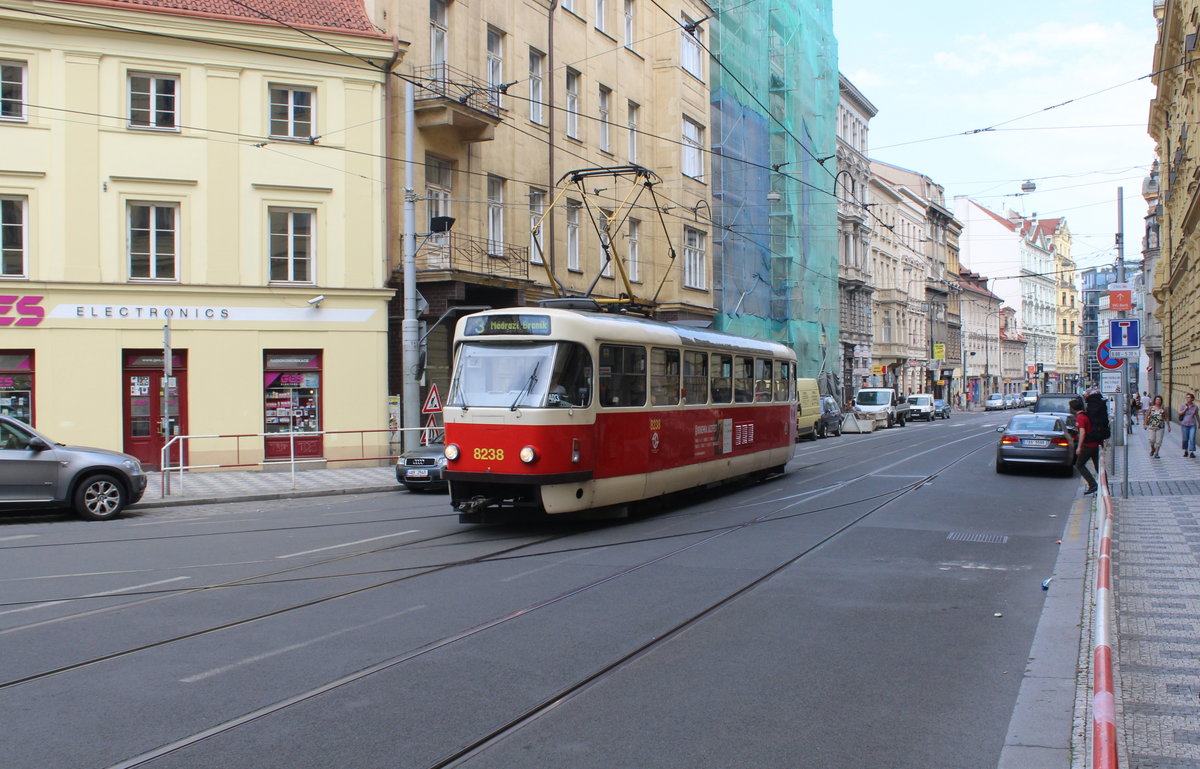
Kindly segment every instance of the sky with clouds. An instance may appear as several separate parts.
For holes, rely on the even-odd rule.
[[[1011,0],[1002,4],[957,0],[832,0],[840,70],[879,111],[870,124],[870,157],[921,172],[944,186],[950,208],[955,195],[965,195],[998,212],[1010,209],[1038,218],[1066,217],[1074,240],[1073,254],[1080,266],[1110,265],[1115,258],[1118,187],[1123,188],[1126,260],[1139,259],[1146,205],[1140,191],[1156,149],[1145,128],[1154,92],[1150,77],[1156,32],[1151,0]],[[1024,180],[1035,181],[1036,192],[1021,194]]]

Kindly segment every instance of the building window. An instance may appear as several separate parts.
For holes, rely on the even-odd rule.
[[[314,111],[315,93],[312,89],[272,86],[270,90],[270,136],[274,138],[295,139],[311,139],[314,135]]]
[[[580,77],[579,73],[568,68],[565,75],[566,97],[566,135],[572,138],[579,139],[579,85]]]
[[[270,208],[269,213],[269,247],[270,281],[277,282],[313,283],[315,210],[307,209]]]
[[[639,133],[638,129],[640,113],[640,106],[632,101],[628,101],[628,108],[627,126],[628,130],[628,158],[630,163],[636,163],[638,159],[638,139]]]
[[[604,152],[611,152],[610,139],[610,106],[612,90],[606,87],[600,86],[598,94],[599,134],[599,149]]]
[[[594,24],[596,28],[602,32],[606,30],[607,5],[606,0],[594,0],[594,9],[595,15]]]
[[[545,212],[546,192],[536,188],[530,188],[529,193],[530,246],[530,264],[544,264],[544,247],[543,228],[540,223]]]
[[[146,128],[176,130],[178,113],[178,78],[172,76],[131,73],[129,77],[129,126],[135,128]]]
[[[634,0],[624,0],[624,46],[631,48],[635,41],[635,13]]]
[[[545,54],[531,48],[529,52],[529,118],[533,123],[544,124],[543,78],[545,59]]]
[[[562,0],[562,8],[573,13],[578,13],[577,0]]]
[[[683,28],[681,32],[681,65],[685,70],[699,79],[703,80],[703,63],[702,32],[698,24],[686,15],[682,15]]]
[[[451,216],[452,168],[450,162],[427,154],[425,165],[427,213],[429,218]]]
[[[636,219],[629,219],[627,227],[626,271],[628,278],[632,283],[640,280],[639,274],[640,256],[640,221]]]
[[[444,66],[447,61],[448,29],[448,15],[447,0],[430,0],[429,10],[430,20],[430,63],[436,67]]]
[[[685,256],[684,277],[684,287],[704,290],[707,286],[706,275],[705,233],[689,227],[685,227],[684,234],[684,252]]]
[[[581,204],[577,201],[568,199],[566,206],[567,268],[571,271],[581,272],[580,259],[580,212]]]
[[[504,252],[504,179],[490,175],[487,180],[488,249],[489,256],[503,256]]]
[[[9,61],[0,61],[0,120],[22,121],[26,120],[26,67],[24,63]]]
[[[501,106],[501,87],[504,83],[503,66],[503,33],[493,28],[489,27],[487,31],[487,75],[489,87],[488,96],[489,102],[495,106]]]
[[[174,204],[144,203],[130,203],[128,207],[128,243],[131,279],[138,279],[172,281],[177,280],[178,248],[178,206]]]
[[[27,198],[15,197],[0,197],[0,277],[25,277],[27,231],[28,227],[26,219]]]
[[[685,117],[682,124],[682,173],[698,180],[702,180],[704,173],[704,163],[702,151],[704,128],[697,123]]]

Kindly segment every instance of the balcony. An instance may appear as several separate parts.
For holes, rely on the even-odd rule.
[[[493,139],[495,126],[502,120],[499,92],[494,86],[465,72],[445,64],[438,64],[414,68],[414,76],[418,83],[414,98],[415,124],[418,129],[426,133],[444,134],[447,138],[463,142],[489,141]]]
[[[436,233],[429,237],[419,249],[415,259],[415,265],[419,280],[467,280],[471,282],[493,283],[497,285],[528,281],[529,266],[528,247],[495,242],[458,233]],[[478,276],[486,276],[492,280],[479,281]]]
[[[885,288],[883,289],[876,289],[874,293],[874,299],[877,303],[906,304],[910,299],[909,295],[897,288]]]
[[[902,342],[881,342],[877,340],[873,342],[873,350],[874,358],[879,359],[884,359],[893,358],[903,360],[909,358],[909,348],[907,344]]]

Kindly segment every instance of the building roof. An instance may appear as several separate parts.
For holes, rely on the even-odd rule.
[[[261,24],[332,30],[345,33],[383,36],[368,17],[362,0],[54,0],[58,2],[141,11],[205,17]]]

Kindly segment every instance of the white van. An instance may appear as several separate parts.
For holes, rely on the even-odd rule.
[[[797,379],[797,439],[804,437],[814,440],[818,437],[818,426],[822,418],[820,397],[817,380],[812,378]]]

